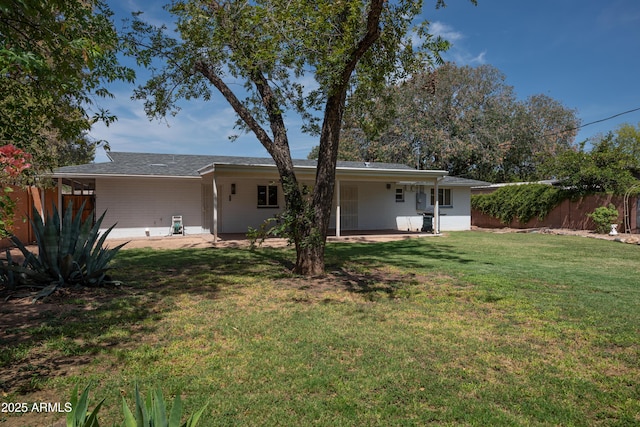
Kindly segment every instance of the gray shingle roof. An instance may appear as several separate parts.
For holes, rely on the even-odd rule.
[[[95,163],[58,168],[53,175],[117,175],[199,177],[198,170],[212,164],[250,165],[275,165],[273,159],[269,158],[224,156],[172,154],[143,153],[109,152],[112,162]],[[372,162],[367,165],[363,162],[351,162],[339,161],[337,166],[343,168],[399,169],[404,170],[413,170],[408,165]],[[317,163],[315,160],[293,159],[294,165],[299,166],[315,167]]]
[[[490,185],[491,183],[484,181],[470,179],[454,176],[447,176],[442,179],[440,186],[449,186],[478,187]]]

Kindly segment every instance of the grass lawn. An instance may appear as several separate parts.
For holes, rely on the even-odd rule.
[[[294,255],[292,249],[199,249],[170,251],[124,250],[117,258],[113,275],[125,283],[121,288],[76,292],[40,306],[10,306],[25,309],[24,324],[4,327],[0,357],[0,391],[2,402],[68,401],[73,385],[93,383],[92,404],[106,397],[100,416],[104,426],[121,419],[121,395],[130,402],[136,382],[144,394],[159,385],[169,401],[180,391],[188,414],[208,403],[206,416],[199,426],[227,426],[322,425],[326,426],[455,425],[623,426],[640,425],[640,247],[587,238],[536,234],[499,234],[462,231],[444,237],[371,244],[329,244],[327,251],[328,277],[309,279],[292,276],[287,269]],[[49,425],[64,415],[27,413],[24,417],[0,412],[0,426]],[[0,317],[13,315],[5,304],[0,306]]]

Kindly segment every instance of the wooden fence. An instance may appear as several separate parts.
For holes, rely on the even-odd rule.
[[[597,208],[613,204],[619,212],[618,222],[619,226],[618,231],[625,232],[625,214],[630,224],[629,233],[639,233],[640,213],[638,208],[639,197],[630,198],[627,212],[625,213],[623,196],[602,195],[586,196],[575,200],[565,200],[550,212],[548,216],[542,220],[535,218],[525,223],[515,220],[508,224],[504,224],[498,219],[485,214],[475,209],[471,211],[472,226],[484,228],[502,228],[507,227],[520,229],[531,228],[561,228],[579,230],[595,230],[595,223],[587,216]]]
[[[31,225],[27,218],[31,217],[31,213],[35,207],[40,212],[46,214],[50,212],[52,206],[58,204],[58,194],[57,189],[53,188],[44,190],[36,187],[28,187],[26,188],[14,187],[10,197],[16,202],[15,213],[13,220],[13,229],[10,231],[19,238],[23,243],[33,243],[35,239]],[[66,206],[71,201],[73,204],[75,213],[79,209],[83,201],[87,200],[83,213],[83,219],[89,216],[94,207],[94,201],[95,199],[93,195],[88,196],[68,195],[63,195],[63,205]],[[0,239],[0,249],[8,248],[14,244],[8,239]]]

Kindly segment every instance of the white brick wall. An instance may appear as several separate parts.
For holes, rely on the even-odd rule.
[[[197,179],[149,178],[113,178],[103,179],[97,178],[96,183],[96,211],[98,215],[108,210],[102,225],[105,230],[117,221],[116,228],[110,233],[109,237],[145,237],[145,229],[149,228],[151,236],[169,235],[172,215],[182,215],[186,234],[197,234],[202,233],[201,194],[201,181]]]

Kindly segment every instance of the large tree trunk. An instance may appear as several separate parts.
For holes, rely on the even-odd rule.
[[[196,62],[196,71],[202,73],[224,96],[247,126],[251,129],[272,157],[278,169],[283,187],[291,235],[296,247],[296,262],[295,271],[299,274],[311,276],[324,274],[324,254],[335,184],[335,174],[338,152],[340,129],[349,81],[357,63],[380,35],[379,24],[385,0],[375,0],[371,2],[366,23],[366,31],[361,39],[344,61],[339,62],[341,68],[335,81],[329,88],[319,146],[319,153],[314,192],[311,202],[305,200],[296,178],[290,153],[287,135],[281,108],[273,89],[259,68],[252,68],[248,75],[259,93],[270,123],[273,139],[263,129],[250,111],[235,95],[217,74],[215,68],[204,62]],[[220,8],[214,1],[214,8]]]
[[[297,247],[297,255],[296,270],[299,274],[310,275],[319,275],[324,273],[324,257],[334,191],[336,181],[335,177],[341,126],[349,81],[357,63],[364,54],[380,35],[380,31],[378,26],[383,7],[384,0],[377,0],[372,2],[367,19],[367,30],[345,64],[339,77],[329,92],[325,109],[319,147],[314,194],[311,207],[314,211],[314,221],[308,232],[308,239],[304,247]]]
[[[324,273],[325,260],[324,256],[336,180],[335,175],[339,142],[340,128],[346,95],[346,91],[342,91],[329,97],[326,107],[320,141],[314,193],[311,205],[314,220],[308,230],[304,247],[297,247],[296,271],[300,274],[309,275],[320,275]]]

